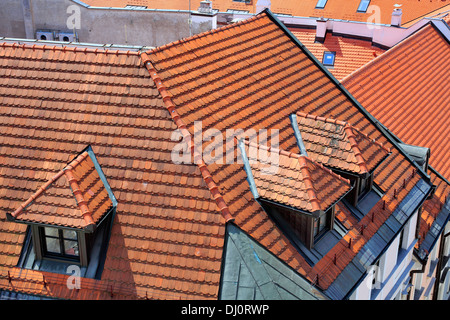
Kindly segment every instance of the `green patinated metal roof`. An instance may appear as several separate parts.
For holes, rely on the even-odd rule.
[[[307,281],[261,246],[235,225],[231,223],[227,225],[226,240],[226,244],[222,277],[221,282],[220,299],[225,300],[323,300],[328,298],[312,287],[308,281]]]

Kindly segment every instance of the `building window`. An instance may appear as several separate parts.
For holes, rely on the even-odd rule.
[[[315,7],[317,9],[324,9],[325,6],[327,2],[327,0],[318,0],[318,1]]]
[[[52,227],[41,227],[43,257],[50,257],[73,260],[79,260],[79,245],[77,232],[72,230],[60,229]]]
[[[336,52],[324,52],[323,56],[323,60],[322,62],[324,66],[334,66]]]
[[[327,225],[327,214],[325,213],[319,217],[315,218],[314,223],[313,235],[316,240],[326,229]]]
[[[357,12],[364,13],[366,12],[370,3],[370,0],[361,0],[361,1],[358,7]]]

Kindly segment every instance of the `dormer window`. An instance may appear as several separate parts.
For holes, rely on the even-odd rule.
[[[34,193],[12,214],[7,214],[8,220],[30,225],[19,267],[37,269],[47,271],[59,272],[64,271],[60,264],[77,264],[84,268],[84,277],[96,277],[100,272],[101,260],[105,257],[108,234],[117,203],[108,183],[92,150],[89,146]]]
[[[390,151],[381,144],[370,138],[348,123],[343,121],[316,116],[299,112],[299,113],[290,116],[300,153],[320,163],[351,182],[353,189],[347,194],[345,198],[348,204],[356,209],[351,212],[357,212],[356,215],[359,219],[366,214],[381,197],[378,190],[374,190],[373,183],[373,171],[389,156]]]
[[[70,260],[72,259],[78,261],[79,259],[79,250],[78,235],[76,231],[63,229],[52,227],[40,227],[40,232],[42,239],[43,251],[43,255],[47,257],[53,257],[66,259]]]
[[[255,158],[255,154],[247,151],[249,144],[241,141],[239,146],[250,188],[255,198],[269,214],[292,241],[302,248],[308,250],[312,249],[319,239],[325,235],[327,231],[333,229],[334,213],[334,205],[349,192],[351,186],[349,181],[335,174],[330,170],[303,155],[293,154],[280,150],[270,152],[279,152],[278,171],[274,174],[267,174],[265,168],[267,164]],[[264,148],[262,145],[257,147]]]

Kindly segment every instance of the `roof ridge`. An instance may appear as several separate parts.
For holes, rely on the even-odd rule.
[[[320,202],[316,193],[313,186],[312,178],[309,171],[307,161],[304,156],[301,156],[297,158],[297,159],[300,165],[300,169],[302,174],[309,200],[312,206],[312,210],[313,212],[322,210],[321,206],[321,202]]]
[[[141,60],[148,71],[162,97],[164,103],[169,113],[176,125],[180,130],[185,140],[188,141],[188,147],[191,151],[195,163],[199,168],[203,178],[207,186],[223,217],[225,218],[226,222],[234,220],[226,203],[211,175],[207,166],[203,160],[202,156],[194,146],[193,140],[192,136],[176,110],[175,106],[166,88],[162,83],[161,79],[151,62],[146,52],[141,52],[140,56]]]
[[[313,165],[318,166],[322,169],[336,178],[350,185],[351,185],[350,180],[345,178],[334,172],[330,169],[326,167],[322,164],[310,158],[309,156],[287,151],[283,149],[270,147],[260,144],[256,144],[253,142],[249,142],[244,139],[241,139],[245,142],[244,143],[248,145],[252,144],[271,152],[277,152],[280,154],[288,157],[297,159],[302,158],[307,159],[307,161],[310,161]],[[235,139],[237,139],[236,136]]]
[[[356,137],[353,130],[355,130],[361,135],[384,150],[389,153],[391,152],[390,148],[386,148],[383,144],[371,138],[352,125],[348,122],[335,119],[331,118],[327,118],[302,112],[297,112],[297,115],[301,117],[314,120],[343,126],[344,133],[346,134],[353,152],[355,156],[362,173],[366,173],[370,171],[367,169],[366,161],[362,155],[362,153],[356,140]]]
[[[358,145],[355,134],[353,132],[353,128],[350,124],[346,123],[348,124],[344,127],[344,132],[345,132],[350,143],[350,145],[355,155],[357,162],[357,163],[361,169],[362,174],[363,173],[368,173],[369,171],[366,165],[366,162]]]
[[[302,112],[298,111],[297,114],[299,116],[305,118],[314,119],[312,120],[317,120],[325,122],[339,125],[344,126],[350,123],[348,123],[348,122],[332,118],[328,118],[322,117],[315,115]]]
[[[236,27],[241,25],[246,24],[262,17],[264,12],[264,11],[250,18],[236,22],[237,23],[230,24],[214,29],[202,32],[189,37],[180,39],[176,41],[151,49],[143,53],[151,54],[159,52],[175,46],[179,44],[190,42],[195,40],[199,38],[205,37],[208,35],[213,34]]]
[[[78,182],[73,174],[72,169],[65,169],[64,172],[66,177],[68,181],[73,194],[74,194],[78,207],[82,214],[82,216],[85,222],[86,222],[86,226],[92,225],[95,226],[95,223],[92,217],[92,214],[87,204],[87,202],[84,198],[82,194],[82,192],[79,186]]]
[[[24,209],[40,196],[43,194],[46,189],[63,175],[64,175],[66,170],[71,170],[83,160],[85,159],[88,154],[86,151],[79,155],[73,160],[64,168],[51,178],[43,185],[23,203],[11,214],[7,214],[13,219],[17,218],[18,216],[22,214]]]
[[[54,51],[56,50],[64,52],[69,51],[76,53],[76,52],[83,53],[93,53],[97,54],[99,53],[121,55],[134,55],[139,56],[139,50],[126,50],[128,51],[118,49],[114,50],[110,50],[105,48],[94,48],[96,49],[86,47],[78,46],[69,46],[61,44],[62,45],[55,45],[51,46],[46,44],[34,43],[33,45],[24,43],[20,44],[13,42],[14,43],[6,42],[2,42],[0,45],[1,48],[9,47],[13,48],[22,49],[42,50],[44,51],[49,50]]]

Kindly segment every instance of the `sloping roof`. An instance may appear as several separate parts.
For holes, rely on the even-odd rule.
[[[233,224],[227,224],[226,245],[224,257],[223,277],[221,283],[221,289],[220,291],[221,299],[228,300],[327,300],[327,298],[317,290],[312,291],[310,283],[304,279],[272,255],[264,248]]]
[[[435,9],[435,10],[428,12],[425,14],[407,22],[407,23],[401,25],[404,27],[409,27],[423,18],[444,19],[448,23],[450,16],[450,4],[446,5]]]
[[[74,299],[148,298],[163,299],[214,299],[218,297],[226,222],[234,218],[234,223],[272,254],[309,281],[326,290],[410,193],[419,182],[425,194],[430,188],[428,182],[379,126],[297,41],[270,12],[266,11],[251,19],[173,43],[144,53],[37,45],[0,44],[0,121],[2,133],[0,137],[0,209],[0,287],[22,292]],[[392,154],[375,170],[374,179],[385,194],[370,212],[359,221],[347,219],[338,206],[336,215],[345,221],[350,231],[314,267],[310,266],[254,199],[242,164],[213,163],[208,165],[194,152],[194,164],[174,164],[170,155],[178,143],[170,138],[177,128],[191,142],[194,122],[201,119],[204,130],[211,128],[224,132],[228,129],[279,129],[280,149],[299,153],[289,115],[303,112],[347,122],[392,150]],[[26,229],[23,225],[6,221],[6,212],[12,212],[77,153],[87,146],[91,145],[118,201],[117,210],[101,280],[82,278],[81,290],[67,290],[66,275],[16,268]]]
[[[194,132],[194,121],[202,121],[203,131],[212,128],[224,133],[227,129],[279,130],[280,148],[292,153],[299,153],[289,118],[292,113],[303,112],[348,122],[388,148],[392,148],[392,144],[369,115],[360,109],[347,93],[321,68],[319,63],[305,51],[293,36],[266,11],[255,17],[236,24],[172,43],[146,52],[143,58],[151,73],[156,75],[175,106],[176,111],[190,132]],[[327,288],[401,202],[417,182],[423,181],[412,164],[399,149],[393,148],[391,156],[376,169],[374,176],[375,181],[385,193],[381,200],[364,218],[349,226],[351,231],[312,268],[293,247],[253,198],[242,165],[211,163],[208,168],[220,189],[237,225],[271,252],[312,281],[319,275],[321,288]],[[387,207],[373,223],[369,222],[373,213],[378,212],[384,200]],[[358,246],[348,247],[349,238],[357,239]],[[361,225],[371,225],[370,231],[361,232]],[[342,262],[336,265],[332,263],[335,256]]]
[[[246,169],[249,178],[254,180],[257,192],[260,198],[291,207],[307,213],[312,213],[325,212],[351,189],[350,181],[345,179],[307,157],[303,155],[288,153],[283,150],[271,150],[270,152],[279,152],[276,171],[270,172],[267,167],[267,163],[262,162],[253,152],[246,152],[244,163],[249,165]]]
[[[324,165],[358,174],[365,174],[373,171],[380,162],[390,153],[383,145],[373,140],[346,122],[334,119],[319,117],[309,114],[298,112],[296,117],[300,135],[308,156],[312,159]]]
[[[448,124],[450,120],[450,83],[447,78],[450,71],[450,44],[433,25],[429,24],[382,55],[344,79],[342,83],[359,102],[376,118],[405,143],[429,148],[431,149],[430,164],[449,181],[450,178],[450,164],[448,155],[450,154],[450,128]]]
[[[10,215],[13,220],[74,228],[92,228],[91,225],[95,227],[100,220],[113,207],[113,201],[109,197],[107,188],[101,179],[99,173],[96,169],[94,164],[87,151],[84,151],[42,186],[28,199]]]
[[[149,73],[143,66],[137,52],[41,45],[2,43],[0,47],[0,173],[0,287],[29,293],[74,299],[135,299],[147,297],[153,299],[217,299],[225,223],[197,165],[175,164],[171,161],[171,151],[177,142],[171,140],[171,135],[176,128]],[[50,178],[60,171],[71,159],[90,144],[118,202],[117,209],[101,280],[82,279],[80,290],[68,290],[66,285],[67,275],[16,268],[26,231],[26,225],[7,221],[5,215],[13,212]],[[7,271],[11,271],[12,283],[8,282]]]
[[[361,0],[350,0],[328,1],[323,9],[316,9],[317,0],[304,0],[300,1],[292,0],[271,0],[271,5],[270,10],[275,13],[306,17],[322,17],[327,18],[366,22],[375,13],[369,11],[362,13],[356,12]],[[370,4],[379,7],[380,11],[380,23],[385,24],[391,24],[391,15],[395,4],[402,4],[403,16],[402,21],[405,23],[432,12],[446,5],[445,1],[439,0],[429,0],[425,1],[415,0],[371,0]],[[164,9],[185,10],[189,10],[189,2],[182,0],[83,0],[83,2],[91,6],[112,7],[125,7],[129,5],[145,6],[152,9]],[[226,12],[228,9],[248,11],[251,13],[256,13],[256,6],[257,0],[249,1],[219,0],[212,0],[213,9],[217,9],[222,12]],[[190,6],[195,11],[200,5],[200,0],[192,0]]]
[[[316,35],[316,31],[313,29],[299,28],[289,28],[290,30],[309,51],[321,62],[323,58],[324,52],[335,52],[336,54],[333,68],[328,66],[328,70],[339,80],[360,68],[387,50],[372,45],[371,41],[340,36],[327,33],[324,41],[322,42],[315,41]]]

